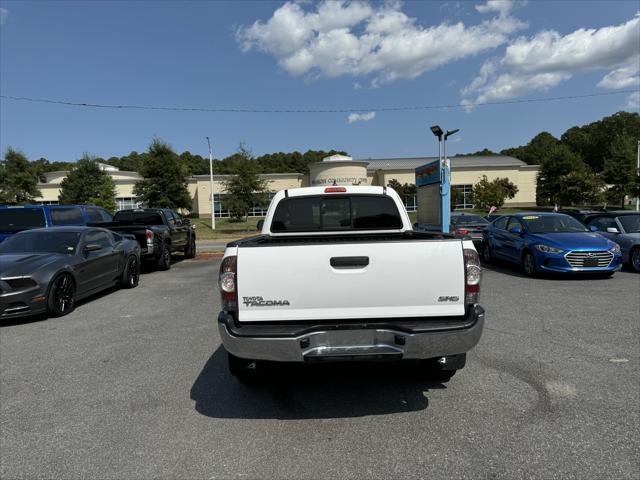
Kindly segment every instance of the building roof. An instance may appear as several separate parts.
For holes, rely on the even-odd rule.
[[[455,156],[450,158],[452,168],[487,167],[519,167],[526,166],[526,163],[514,157],[499,155],[493,156]],[[365,159],[357,160],[368,162],[367,170],[413,170],[418,167],[437,160],[437,157],[414,157],[412,158]]]

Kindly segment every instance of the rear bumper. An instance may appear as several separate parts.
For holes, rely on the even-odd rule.
[[[471,350],[478,342],[482,334],[485,313],[483,307],[475,306],[461,328],[412,331],[404,329],[393,329],[391,322],[380,328],[362,325],[362,328],[336,328],[335,323],[330,329],[319,326],[295,336],[247,336],[235,334],[228,322],[234,322],[233,317],[223,312],[219,315],[219,330],[223,345],[228,352],[238,357],[249,359],[288,362],[310,362],[314,361],[426,359],[461,354]]]

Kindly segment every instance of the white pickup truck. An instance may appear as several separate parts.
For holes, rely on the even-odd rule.
[[[292,188],[278,192],[271,202],[260,235],[228,244],[220,268],[219,279],[222,307],[218,320],[221,338],[228,355],[230,372],[244,382],[258,378],[263,361],[294,362],[397,360],[420,360],[430,378],[446,381],[465,364],[466,354],[480,339],[484,321],[484,309],[478,304],[481,274],[480,261],[472,241],[448,234],[413,231],[409,217],[398,194],[390,188],[367,186]]]

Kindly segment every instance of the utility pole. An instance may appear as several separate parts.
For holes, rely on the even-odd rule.
[[[640,211],[640,140],[638,140],[637,143],[637,178],[637,184],[638,190],[636,193],[636,211]]]
[[[212,153],[209,136],[206,137],[208,143],[209,155],[210,177],[210,193],[211,215],[211,226],[212,230],[215,230],[215,206],[213,188],[213,167],[212,169],[213,160]]]

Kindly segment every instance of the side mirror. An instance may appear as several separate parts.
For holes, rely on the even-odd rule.
[[[607,233],[618,234],[620,233],[618,229],[615,227],[609,227],[606,229]]]
[[[519,227],[511,227],[513,228],[509,229],[509,233],[511,233],[515,235],[519,235],[522,233],[522,229]]]
[[[84,247],[84,251],[87,252],[97,251],[102,249],[102,246],[98,244],[88,244]]]
[[[591,232],[595,232],[599,231],[598,227],[594,226],[596,225],[592,225],[588,227]]]
[[[264,220],[262,219],[257,222],[257,230],[259,230],[261,231],[264,225]]]

